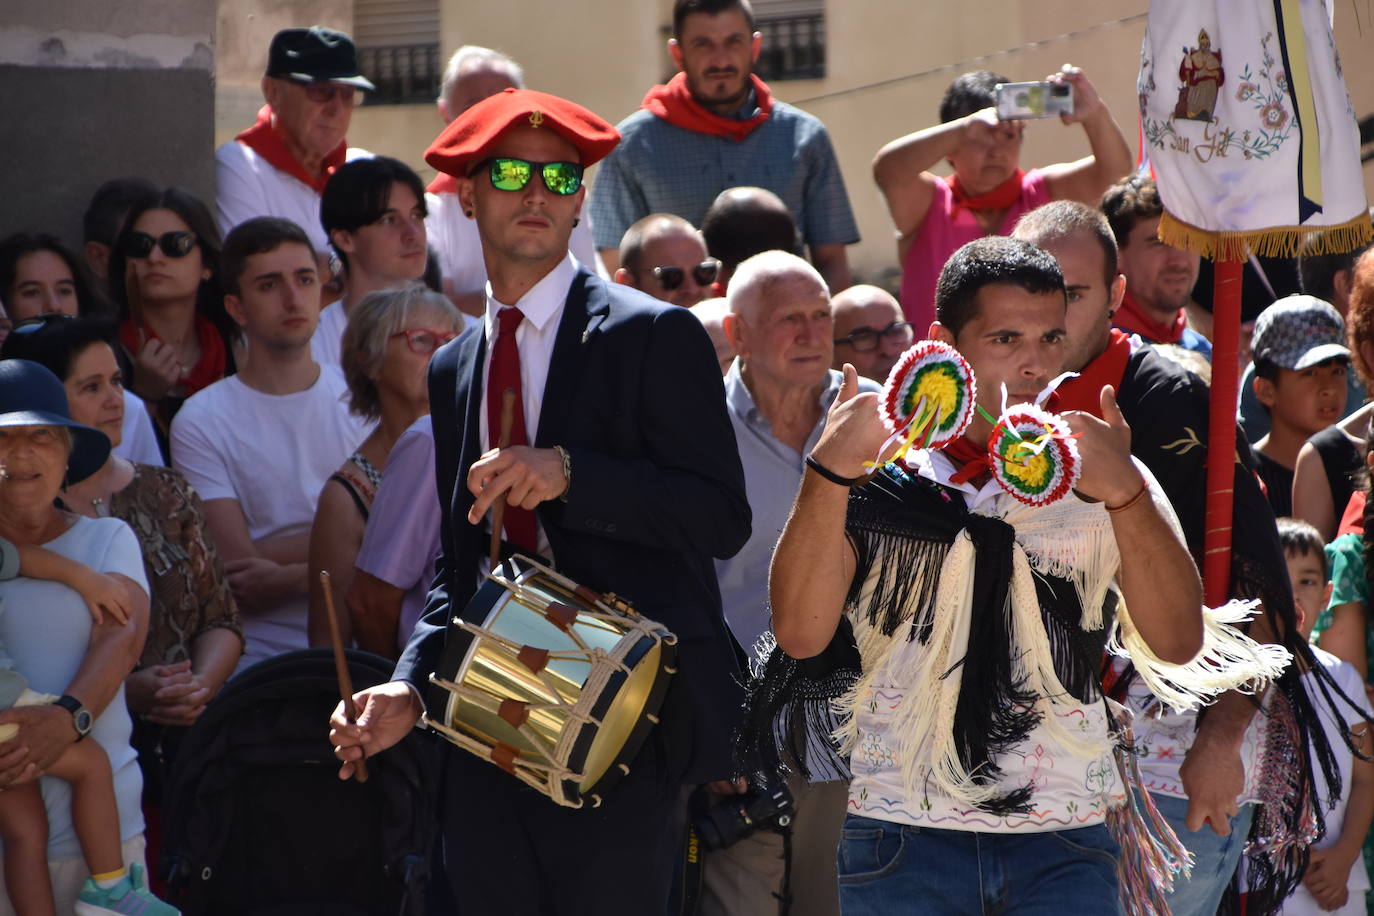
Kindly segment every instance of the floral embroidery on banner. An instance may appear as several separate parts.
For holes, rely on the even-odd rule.
[[[1261,43],[1261,62],[1257,73],[1248,61],[1240,70],[1233,96],[1237,102],[1249,104],[1254,119],[1241,124],[1223,124],[1215,112],[1226,73],[1221,66],[1221,51],[1212,49],[1205,30],[1199,33],[1199,46],[1185,49],[1179,73],[1179,99],[1168,119],[1149,118],[1149,99],[1159,88],[1155,80],[1155,63],[1143,48],[1138,91],[1144,138],[1152,148],[1190,154],[1201,164],[1239,152],[1246,159],[1268,159],[1293,135],[1295,124],[1292,115],[1289,82],[1271,48],[1274,32],[1266,32]],[[1192,130],[1184,134],[1181,122],[1194,121],[1203,124],[1200,137]]]

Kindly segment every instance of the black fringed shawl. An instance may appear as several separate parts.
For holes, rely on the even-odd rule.
[[[1008,596],[1016,531],[999,519],[969,512],[960,493],[889,464],[851,494],[845,526],[858,558],[845,609],[886,636],[916,641],[929,644],[937,583],[948,551],[961,531],[967,531],[976,551],[968,653],[943,676],[962,677],[953,730],[960,763],[979,785],[994,785],[1002,774],[997,757],[1026,738],[1041,718],[1034,694],[1015,673]],[[751,684],[736,751],[744,773],[758,779],[782,772],[793,760],[807,779],[821,781],[851,776],[831,736],[840,725],[834,702],[855,686],[862,669],[850,621],[844,616],[826,650],[814,658],[797,660],[774,647]],[[1043,624],[1050,640],[1055,673],[1076,702],[1089,702],[1100,696],[1098,665],[1112,619],[1116,596],[1110,591],[1101,629],[1086,633],[1079,627],[1082,610],[1074,583],[1038,572],[1034,576]],[[997,815],[1029,811],[1032,788],[1026,785],[978,806]],[[860,606],[870,575],[876,575],[871,596]]]

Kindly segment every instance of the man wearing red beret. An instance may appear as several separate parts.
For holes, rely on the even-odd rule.
[[[336,709],[331,733],[346,779],[360,756],[377,754],[403,737],[420,717],[429,675],[439,663],[449,619],[473,596],[485,558],[487,510],[505,498],[504,538],[514,550],[551,557],[558,570],[586,587],[618,594],[678,635],[677,668],[657,725],[621,780],[597,808],[564,809],[476,755],[445,747],[444,858],[458,907],[463,913],[606,914],[663,912],[685,825],[684,786],[732,776],[729,742],[734,710],[740,707],[736,653],[723,616],[712,559],[733,556],[750,534],[750,509],[712,345],[695,316],[623,285],[607,283],[568,253],[568,239],[583,207],[582,171],[612,149],[620,137],[610,125],[587,110],[552,95],[509,89],[474,106],[448,126],[425,155],[428,163],[458,179],[458,197],[477,223],[488,274],[485,321],[436,353],[429,372],[439,496],[443,506],[442,551],[435,587],[391,682],[356,694],[360,715],[352,727]],[[501,411],[490,393],[517,388],[510,448],[492,449]]]

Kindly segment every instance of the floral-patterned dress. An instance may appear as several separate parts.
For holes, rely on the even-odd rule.
[[[148,635],[138,668],[175,663],[189,659],[195,638],[215,628],[227,628],[242,638],[242,625],[216,545],[209,537],[201,499],[179,471],[136,463],[133,480],[110,498],[108,513],[128,524],[138,539],[149,585],[150,614]],[[133,742],[144,774],[146,803],[160,797],[163,775],[185,728],[156,725],[136,715]]]
[[[137,536],[142,552],[150,590],[150,627],[139,667],[176,663],[189,658],[192,643],[202,634],[217,627],[226,627],[242,637],[241,621],[216,546],[208,537],[201,500],[181,474],[168,468],[137,464],[132,482],[111,497],[108,513],[126,522]]]

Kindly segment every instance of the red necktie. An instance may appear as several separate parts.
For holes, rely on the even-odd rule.
[[[519,352],[515,333],[524,316],[518,308],[508,307],[498,311],[498,330],[490,361],[486,393],[489,446],[495,448],[499,443],[502,398],[506,389],[512,389],[515,394],[509,446],[529,445],[524,415]],[[534,513],[530,510],[507,504],[504,515],[504,528],[506,540],[519,549],[529,553],[537,553],[537,531]]]

